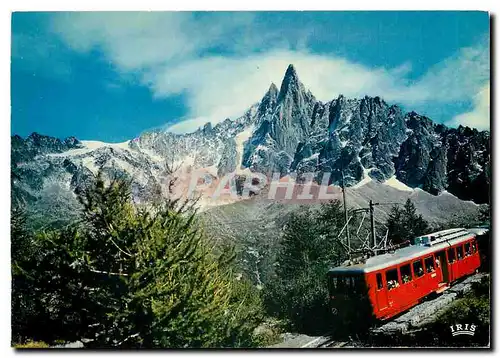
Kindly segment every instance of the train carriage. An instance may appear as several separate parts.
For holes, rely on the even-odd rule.
[[[478,250],[476,235],[464,229],[450,229],[415,238],[409,246],[394,251],[369,258],[363,263],[333,268],[328,273],[330,300],[334,313],[343,316],[350,312],[358,315],[367,313],[373,318],[383,321],[395,316],[418,304],[422,299],[431,294],[443,292],[455,281],[467,275],[474,273],[480,266],[481,262]]]

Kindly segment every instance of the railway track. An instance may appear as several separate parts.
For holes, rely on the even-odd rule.
[[[407,334],[421,329],[426,325],[434,321],[437,313],[449,306],[449,304],[470,290],[474,282],[480,282],[482,278],[489,275],[485,273],[479,273],[468,277],[452,286],[434,299],[424,301],[401,315],[378,327],[371,329],[371,333],[375,335],[384,335]]]
[[[315,348],[328,348],[332,349],[337,348],[341,348],[347,345],[349,343],[346,341],[342,341],[330,340],[322,344]]]

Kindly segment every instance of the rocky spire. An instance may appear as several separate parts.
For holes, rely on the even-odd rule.
[[[273,83],[271,83],[270,87],[267,93],[269,95],[275,97],[278,95],[278,90],[275,84]]]
[[[276,141],[277,145],[288,155],[292,157],[299,142],[303,142],[308,138],[312,111],[314,104],[314,97],[308,96],[304,86],[299,80],[297,73],[293,65],[291,63],[287,69],[281,85],[277,100],[277,104],[270,130],[270,136]]]
[[[286,95],[290,93],[295,94],[300,91],[303,92],[305,91],[303,84],[299,81],[298,75],[294,66],[290,64],[287,69],[284,76],[279,94],[279,102],[286,97]]]
[[[271,85],[269,89],[263,97],[259,106],[259,111],[262,115],[263,114],[275,108],[278,96],[278,90],[275,84],[271,82]]]

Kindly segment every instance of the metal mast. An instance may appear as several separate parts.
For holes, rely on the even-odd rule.
[[[371,224],[372,242],[373,248],[376,256],[376,245],[377,245],[375,232],[374,215],[374,205],[372,200],[370,200],[369,204],[370,218]]]
[[[350,253],[351,249],[350,244],[350,237],[348,225],[348,213],[347,209],[346,200],[345,185],[344,180],[343,163],[342,165],[341,173],[342,179],[342,187],[343,201],[344,211],[346,230],[346,244],[348,248],[348,257],[350,261],[351,257]]]

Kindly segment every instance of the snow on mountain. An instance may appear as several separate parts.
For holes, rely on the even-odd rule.
[[[255,127],[252,123],[250,126],[235,136],[236,150],[237,157],[236,164],[237,162],[236,173],[239,174],[249,174],[250,172],[249,168],[244,168],[242,164],[243,164],[243,155],[244,145],[248,140],[251,136]]]
[[[382,183],[386,185],[387,185],[399,190],[406,191],[412,191],[415,189],[411,188],[403,183],[401,181],[397,180],[396,176],[393,176],[387,180]]]
[[[73,137],[62,140],[34,133],[25,139],[18,136],[11,137],[12,152],[13,202],[36,203],[46,188],[56,185],[77,192],[85,188],[100,170],[105,176],[126,175],[132,179],[134,196],[142,201],[154,199],[165,192],[170,172],[175,170],[188,180],[191,171],[203,168],[214,178],[233,172],[243,177],[253,171],[269,175],[278,172],[282,178],[293,174],[314,173],[316,182],[321,182],[324,173],[331,173],[329,185],[340,185],[343,169],[346,186],[360,188],[371,182],[378,182],[403,191],[409,191],[419,187],[435,196],[445,190],[463,200],[473,200],[479,203],[489,202],[490,141],[489,132],[464,127],[448,128],[414,112],[405,113],[399,106],[388,104],[379,97],[366,97],[359,99],[348,99],[341,95],[326,103],[316,100],[313,94],[301,83],[294,67],[290,65],[287,69],[279,90],[273,83],[258,104],[254,104],[240,118],[224,120],[213,127],[210,123],[189,134],[176,134],[157,130],[144,133],[136,139],[120,143],[105,143],[97,141],[79,141]]]
[[[372,179],[369,175],[371,171],[371,169],[367,169],[363,167],[363,179],[356,184],[350,187],[353,188],[358,188],[372,181]]]

